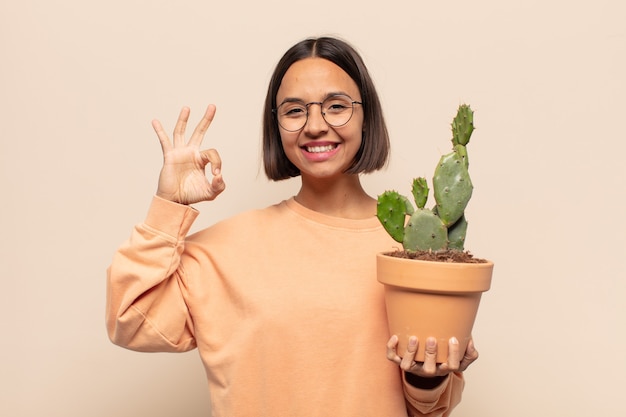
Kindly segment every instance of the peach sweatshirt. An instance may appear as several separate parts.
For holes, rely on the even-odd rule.
[[[116,253],[108,272],[107,303],[107,327],[111,340],[120,346],[139,351],[187,351],[197,347],[206,371],[214,417],[266,416],[271,417],[329,416],[356,417],[447,416],[460,400],[463,384],[462,375],[453,374],[434,390],[419,390],[403,382],[399,367],[386,359],[385,345],[389,337],[381,284],[375,280],[375,253],[395,247],[376,219],[350,220],[326,216],[299,205],[293,198],[261,210],[245,212],[190,236],[186,236],[198,213],[195,209],[154,197],[145,222],[136,226],[130,238]]]

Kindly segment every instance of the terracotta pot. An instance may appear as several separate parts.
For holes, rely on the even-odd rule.
[[[381,253],[377,255],[377,278],[385,287],[385,299],[390,333],[399,337],[398,353],[401,357],[406,350],[407,343],[410,336],[417,336],[419,341],[416,361],[424,361],[424,347],[426,338],[431,336],[437,338],[438,344],[437,363],[446,362],[448,354],[448,340],[454,336],[459,340],[461,352],[465,352],[477,313],[482,293],[490,289],[493,266],[492,262],[471,264],[422,261],[392,257]]]

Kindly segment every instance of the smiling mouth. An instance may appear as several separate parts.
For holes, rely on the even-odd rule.
[[[338,146],[335,144],[328,144],[330,145],[318,146],[305,146],[304,148],[307,152],[312,153],[318,153],[329,152],[336,148]]]

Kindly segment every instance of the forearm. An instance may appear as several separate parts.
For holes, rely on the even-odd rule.
[[[461,373],[451,373],[440,381],[431,381],[421,386],[434,385],[432,389],[426,389],[414,386],[411,382],[424,383],[421,379],[416,381],[414,380],[409,381],[406,377],[408,374],[403,375],[404,392],[408,410],[411,417],[444,417],[449,416],[454,408],[460,402],[462,393],[464,386],[464,380]]]
[[[145,223],[136,226],[127,242],[123,244],[115,254],[112,262],[107,271],[107,303],[106,308],[107,328],[110,338],[114,343],[134,350],[167,351],[187,350],[193,347],[189,316],[176,272],[184,246],[184,237],[195,216],[188,207],[169,207],[168,203],[155,198],[149,212]]]

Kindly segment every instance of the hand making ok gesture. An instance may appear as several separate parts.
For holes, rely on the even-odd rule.
[[[164,160],[159,179],[157,193],[159,197],[182,204],[189,204],[213,200],[226,188],[221,173],[221,158],[215,149],[200,150],[200,146],[216,112],[216,107],[210,104],[193,132],[187,143],[184,136],[190,112],[189,107],[184,107],[180,113],[174,130],[173,141],[171,141],[158,120],[153,120],[152,125],[159,139],[162,148]],[[212,177],[210,182],[205,173],[206,165],[210,165]]]

